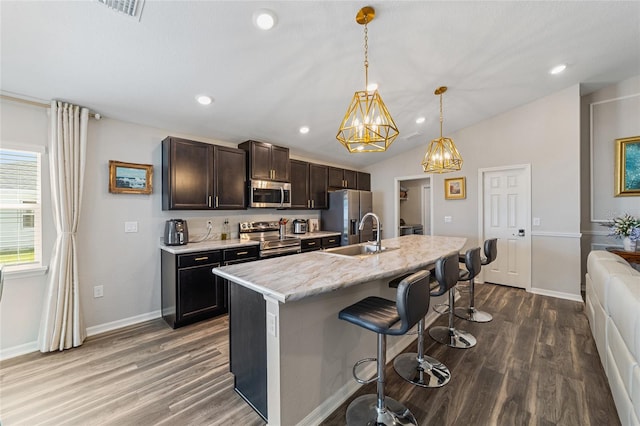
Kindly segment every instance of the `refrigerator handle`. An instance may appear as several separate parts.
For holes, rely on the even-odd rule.
[[[352,219],[350,220],[349,231],[349,235],[356,235],[357,233],[357,219]]]

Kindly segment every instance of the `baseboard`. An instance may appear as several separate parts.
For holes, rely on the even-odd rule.
[[[115,321],[87,328],[87,336],[91,336],[105,332],[110,331],[161,317],[161,310],[155,311]],[[0,360],[4,360],[38,351],[38,344],[36,340],[28,343],[0,350]]]
[[[37,341],[33,341],[22,345],[15,346],[0,350],[0,360],[4,360],[12,358],[34,352],[38,351],[38,346]]]
[[[91,336],[131,325],[137,324],[146,321],[159,318],[161,317],[161,310],[155,311],[115,321],[87,328],[87,336]]]
[[[568,293],[560,292],[549,290],[537,288],[532,288],[528,291],[531,293],[540,295],[553,297],[563,299],[584,303],[584,301],[581,296],[582,295],[577,295]]]
[[[355,393],[361,385],[354,381],[349,381],[330,397],[317,407],[302,420],[297,424],[301,426],[318,425],[337,409]],[[416,334],[405,334],[399,338],[393,346],[388,347],[387,354],[387,361],[390,362],[417,338]],[[372,362],[359,370],[360,377],[366,378],[373,377],[377,371],[376,363]],[[425,333],[428,328],[440,315],[430,310],[425,319]],[[376,349],[372,347],[372,352]],[[455,299],[459,298],[459,294]]]

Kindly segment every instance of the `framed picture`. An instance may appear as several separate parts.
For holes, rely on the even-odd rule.
[[[460,177],[456,178],[450,178],[444,180],[445,190],[445,199],[449,200],[464,199],[466,198],[466,186],[465,177]]]
[[[640,136],[616,139],[615,144],[615,196],[640,196]]]
[[[137,164],[109,160],[109,193],[116,193],[152,194],[152,185],[153,165]]]

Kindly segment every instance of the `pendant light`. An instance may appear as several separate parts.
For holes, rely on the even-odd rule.
[[[364,26],[364,41],[365,91],[356,91],[347,110],[336,137],[341,144],[350,152],[384,152],[396,138],[399,132],[382,99],[377,90],[368,90],[368,29],[367,24],[375,18],[375,9],[368,6],[362,8],[356,16],[356,22]]]
[[[435,90],[434,94],[440,96],[440,138],[434,139],[430,142],[427,151],[421,164],[425,173],[443,173],[455,171],[459,171],[463,163],[462,158],[455,145],[453,139],[442,137],[443,119],[442,96],[447,90],[447,86],[442,86]]]

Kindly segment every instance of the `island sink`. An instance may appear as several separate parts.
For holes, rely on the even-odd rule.
[[[323,253],[327,254],[340,255],[350,257],[362,257],[382,253],[393,250],[397,249],[397,247],[381,247],[378,252],[376,244],[366,243],[361,244],[337,247],[324,250]]]

